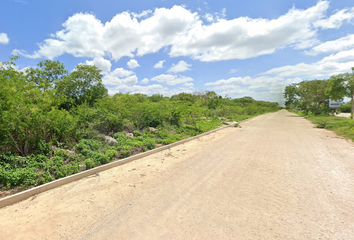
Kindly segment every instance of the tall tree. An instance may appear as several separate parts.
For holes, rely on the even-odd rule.
[[[316,115],[322,113],[320,112],[326,110],[324,111],[328,112],[328,108],[326,104],[328,103],[329,96],[326,92],[327,87],[328,85],[328,81],[326,80],[314,80],[310,81],[304,81],[300,83],[299,84],[299,94],[303,104],[304,109],[305,107],[305,112],[310,111]]]
[[[108,91],[107,90],[102,82],[102,76],[101,71],[95,66],[80,64],[76,66],[74,71],[67,76],[61,81],[60,80],[56,86],[58,96],[59,95],[65,97],[63,108],[69,109],[73,105],[79,105],[86,102],[89,106],[93,106],[93,105],[97,99],[100,99],[108,95]]]
[[[297,108],[297,107],[299,103],[299,99],[298,86],[299,85],[294,83],[294,84],[289,85],[285,87],[284,93],[285,105],[287,109],[293,109]]]
[[[328,84],[328,80],[313,80],[309,81],[304,81],[296,84],[292,84],[286,87],[284,92],[285,102],[287,108],[300,109],[307,115],[309,111],[316,115],[324,112],[330,111],[327,105],[329,96],[326,91]]]
[[[44,60],[46,61],[41,61],[37,64],[38,68],[30,68],[26,70],[26,76],[28,80],[29,81],[34,83],[40,88],[44,90],[46,90],[54,88],[56,84],[66,76],[68,72],[65,68],[64,64],[58,61]]]
[[[330,96],[332,99],[337,100],[344,98],[342,97],[347,97],[351,98],[351,119],[353,119],[354,111],[354,67],[352,67],[352,73],[346,73],[332,76],[329,81],[329,86],[327,90],[327,92]]]

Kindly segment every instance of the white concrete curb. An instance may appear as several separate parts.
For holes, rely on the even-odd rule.
[[[123,159],[116,161],[88,170],[56,180],[27,190],[4,198],[0,199],[0,208],[14,204],[35,195],[46,191],[63,185],[71,182],[76,181],[99,172],[101,172],[112,168],[150,155],[179,145],[190,141],[207,135],[220,130],[230,127],[234,126],[236,123],[229,125],[215,129],[211,131],[186,139],[180,141],[169,145],[164,146],[145,152]],[[237,123],[238,124],[253,119],[262,115],[259,115],[254,117],[247,119]]]

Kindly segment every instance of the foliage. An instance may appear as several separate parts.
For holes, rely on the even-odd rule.
[[[342,104],[340,108],[340,112],[345,113],[351,113],[351,105],[349,101],[348,103]]]
[[[86,102],[89,106],[93,106],[96,100],[107,96],[107,90],[104,86],[102,82],[102,76],[99,69],[95,66],[80,64],[76,66],[75,70],[60,81],[56,85],[57,94],[60,96],[65,97],[65,101],[63,102],[61,106],[69,110],[72,106],[77,106]]]
[[[314,80],[310,81],[303,81],[299,83],[290,85],[285,88],[284,96],[287,109],[299,110],[303,111],[306,115],[310,112],[317,115],[330,112],[330,109],[328,107],[328,102],[329,96],[327,92],[329,82],[326,80]]]
[[[285,104],[287,109],[298,111],[299,110],[303,112],[306,116],[310,113],[317,115],[324,114],[328,114],[335,111],[328,108],[329,99],[336,100],[340,100],[346,97],[351,98],[351,118],[353,118],[354,110],[354,66],[352,69],[352,73],[347,73],[335,75],[331,76],[329,80],[321,80],[303,81],[299,83],[286,86],[284,92]],[[347,111],[348,106],[341,108],[341,111]]]
[[[329,80],[329,86],[327,90],[327,92],[332,98],[333,99],[338,100],[344,98],[342,97],[347,97],[351,98],[351,117],[353,120],[354,108],[354,66],[352,69],[352,73],[346,73],[332,76]]]
[[[121,93],[109,96],[102,82],[102,76],[98,67],[80,64],[69,74],[64,65],[58,61],[45,60],[38,63],[37,68],[19,69],[15,64],[17,57],[11,57],[9,61],[0,64],[0,188],[11,188],[17,186],[21,188],[38,185],[79,172],[79,164],[85,164],[88,169],[111,162],[116,158],[124,158],[145,151],[154,149],[157,144],[169,144],[213,129],[228,121],[239,121],[255,115],[279,110],[279,104],[255,100],[250,97],[236,99],[224,98],[211,91],[200,91],[192,93],[181,93],[168,97],[157,94],[152,95]],[[104,141],[107,135],[111,136],[117,140],[117,144],[110,146]],[[125,133],[133,133],[133,138],[126,137]],[[158,129],[150,131],[151,127]]]
[[[350,139],[354,141],[354,122],[350,119],[343,118],[332,116],[319,116],[307,115],[309,116],[304,116],[316,125],[317,127],[331,130],[337,133],[338,135],[343,136]]]

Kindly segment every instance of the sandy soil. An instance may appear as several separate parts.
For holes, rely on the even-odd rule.
[[[352,114],[348,113],[337,113],[339,114],[335,114],[335,116],[340,117],[346,118],[350,118],[350,115]]]
[[[229,128],[156,154],[43,193],[17,204],[0,209],[0,239],[332,239],[354,239],[354,143],[338,137],[333,133],[322,129],[317,129],[303,118],[283,110],[279,112],[258,117],[242,124],[242,128]]]

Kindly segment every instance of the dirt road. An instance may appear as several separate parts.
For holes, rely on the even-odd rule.
[[[354,144],[325,130],[315,128],[306,120],[283,110],[279,112],[258,117],[242,124],[242,128],[229,128],[176,147],[52,190],[11,206],[0,209],[0,239],[210,239],[354,239]]]

